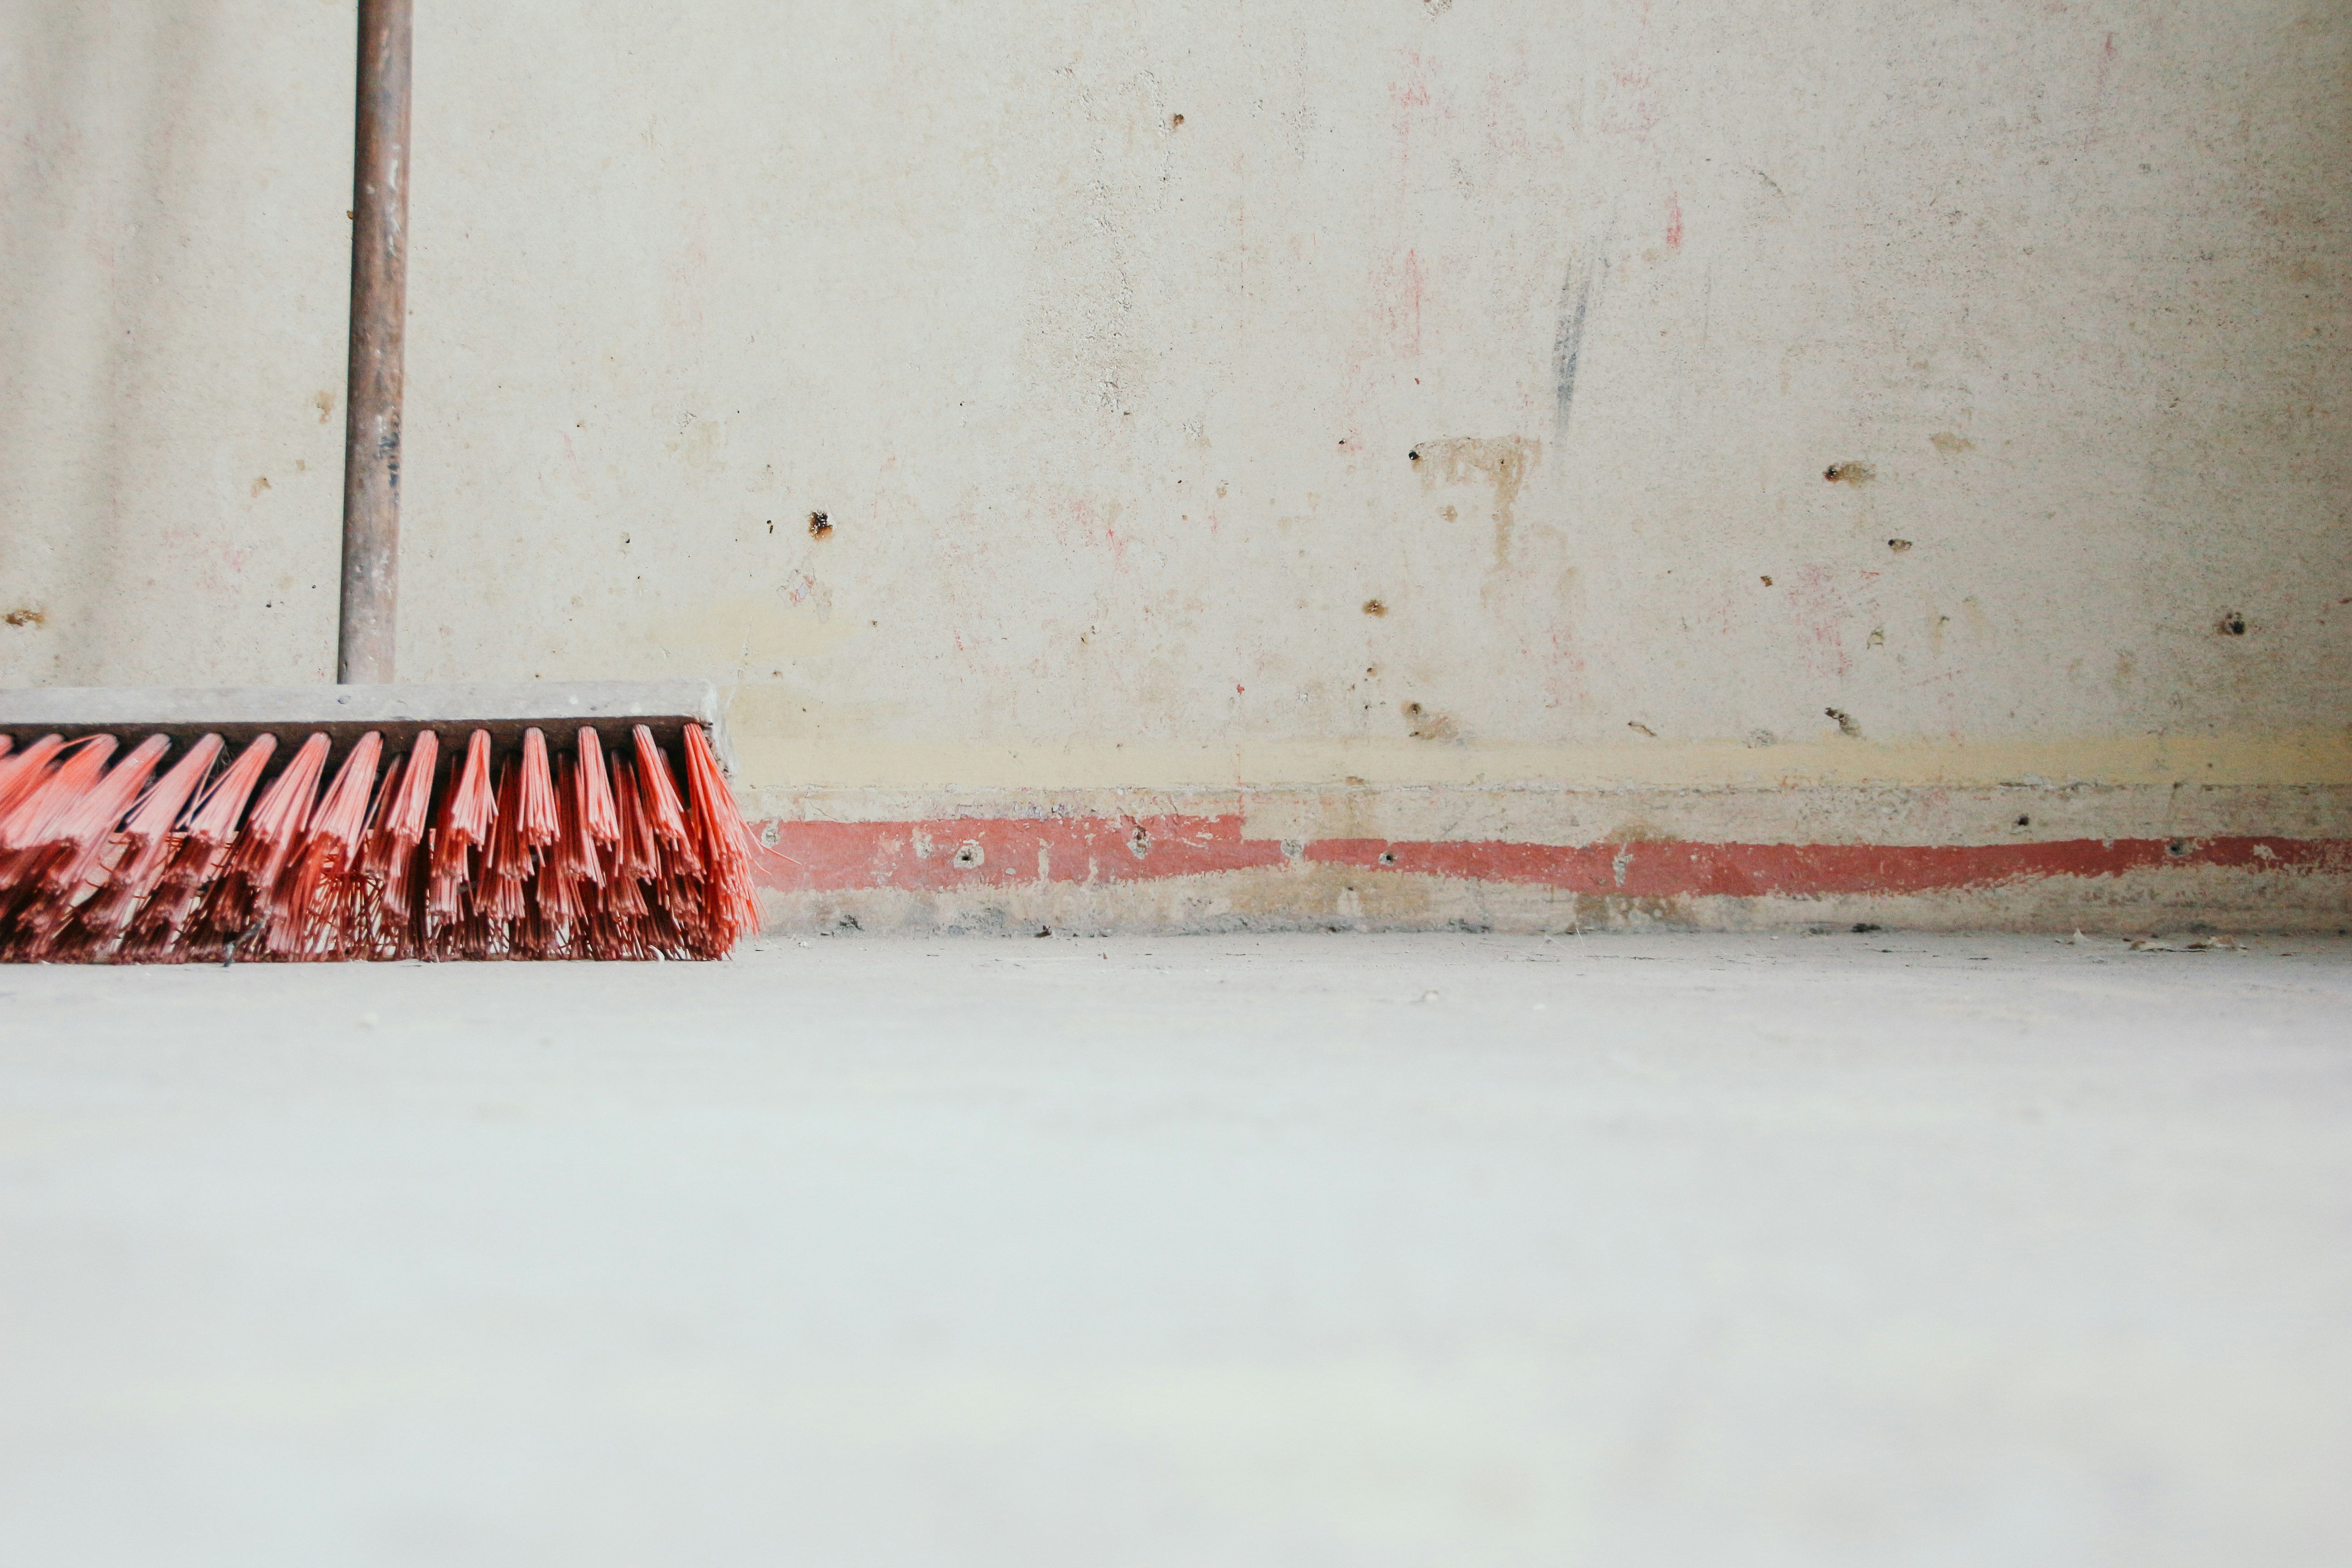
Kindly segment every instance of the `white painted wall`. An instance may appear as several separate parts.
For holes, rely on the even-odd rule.
[[[1718,5],[1475,0],[1167,5],[419,4],[403,673],[415,679],[697,674],[727,685],[752,784],[1096,786],[1598,778],[1678,784],[1779,775],[1925,782],[2013,767],[2160,783],[2184,747],[2257,783],[2351,779],[2352,530],[2347,528],[2347,9],[2331,2]],[[352,17],[328,0],[0,3],[0,681],[309,681],[332,669]]]

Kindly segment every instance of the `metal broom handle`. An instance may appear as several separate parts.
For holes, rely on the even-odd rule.
[[[338,683],[388,683],[394,680],[398,573],[399,478],[403,394],[411,68],[411,0],[358,0],[358,59]]]

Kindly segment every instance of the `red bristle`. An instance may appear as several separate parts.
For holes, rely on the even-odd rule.
[[[665,847],[678,847],[687,842],[683,806],[667,762],[649,727],[642,724],[634,727],[641,805],[655,835]]]
[[[501,943],[509,936],[509,927],[525,914],[524,882],[530,869],[530,850],[520,842],[519,826],[521,769],[511,760],[500,772],[498,797],[498,815],[489,847],[482,858],[483,882],[476,890],[476,907],[493,926],[488,934],[494,942]]]
[[[275,736],[265,733],[257,736],[214,784],[206,790],[189,817],[185,831],[191,840],[215,846],[227,844],[235,836],[247,802],[277,746]]]
[[[321,845],[331,847],[335,858],[347,863],[354,858],[365,826],[382,750],[382,735],[372,731],[361,736],[321,799],[309,826],[305,852]]]
[[[379,788],[379,801],[362,841],[362,875],[374,904],[379,942],[390,939],[390,931],[405,925],[409,912],[405,874],[414,843],[399,844],[386,832],[384,826],[402,794],[414,757],[401,757],[392,762]]]
[[[545,867],[559,868],[564,877],[578,879],[595,865],[593,847],[581,830],[577,760],[568,756],[558,759],[555,794],[558,808],[558,837],[549,854],[542,858]]]
[[[394,757],[384,768],[362,840],[361,865],[366,875],[381,880],[388,869],[390,841],[384,824],[394,803],[401,794],[407,757]]]
[[[462,912],[462,891],[467,874],[467,848],[462,841],[454,841],[455,847],[445,847],[443,832],[436,828],[430,837],[429,870],[425,912],[429,922],[436,926],[456,920]]]
[[[520,879],[529,876],[532,868],[532,852],[521,837],[522,768],[510,760],[499,772],[497,797],[497,816],[484,862],[485,874],[497,879]]]
[[[619,875],[610,879],[605,886],[603,901],[606,910],[614,917],[626,920],[644,919],[647,911],[639,879],[634,876]]]
[[[357,884],[360,839],[365,826],[383,742],[379,734],[371,731],[359,739],[312,812],[289,873],[270,889],[268,951],[281,955],[341,951],[349,935],[344,915],[352,901],[344,883]]]
[[[489,876],[478,892],[478,906],[483,915],[491,921],[510,922],[520,919],[525,912],[524,884],[522,879]]]
[[[559,934],[567,932],[580,921],[584,911],[579,897],[579,883],[574,879],[559,876],[550,868],[543,868],[534,888],[541,912]]]
[[[78,921],[101,945],[123,932],[164,873],[174,844],[173,832],[188,800],[193,796],[225,746],[218,734],[205,734],[145,795],[123,826],[124,854],[101,893],[83,906]]]
[[[111,735],[98,734],[67,743],[60,751],[68,753],[20,791],[14,805],[0,816],[0,854],[16,857],[47,841],[49,826],[97,784],[105,763],[118,744]]]
[[[605,876],[605,856],[599,850],[616,843],[620,836],[619,817],[593,730],[581,731],[581,751],[576,764],[568,768],[563,783],[565,794],[564,846],[577,875],[593,885],[602,885]],[[592,820],[602,817],[608,831],[592,827]],[[595,769],[593,791],[588,781],[591,764]]]
[[[486,841],[497,811],[490,773],[492,748],[489,733],[477,730],[469,739],[467,757],[451,796],[447,824],[467,844],[478,846]]]
[[[151,736],[106,774],[104,780],[59,814],[47,833],[54,852],[45,877],[50,892],[69,896],[90,879],[113,839],[115,828],[130,810],[171,742],[163,735]]]
[[[292,919],[280,890],[281,879],[299,847],[314,808],[320,781],[331,743],[327,734],[310,735],[252,806],[201,910],[196,940],[207,956],[214,942],[225,946],[243,942],[259,924],[273,927],[268,945],[275,949],[286,940],[285,929]]]
[[[560,943],[583,913],[580,894],[582,841],[577,823],[575,761],[567,757],[560,762],[554,795],[558,811],[558,835],[551,853],[544,857],[533,888],[537,905],[549,928],[551,940]]]
[[[616,811],[623,830],[615,847],[614,872],[623,877],[645,881],[659,875],[660,867],[658,847],[633,763],[615,758],[611,768]]]
[[[396,947],[386,941],[385,930],[387,919],[385,881],[377,827],[400,787],[404,758],[395,757],[383,765],[363,820],[353,856],[331,879],[325,902],[337,929],[330,942],[337,957],[380,959],[398,956]]]
[[[416,848],[427,834],[437,760],[437,735],[426,730],[416,736],[406,757],[394,765],[394,776],[386,781],[383,802],[370,830],[366,851],[366,873],[375,881],[389,921],[404,928],[413,913],[410,869]]]
[[[556,804],[554,785],[545,736],[538,728],[530,728],[524,733],[517,829],[520,843],[536,851],[554,844],[560,833],[560,816]]]
[[[734,802],[702,727],[688,723],[683,732],[691,813],[709,877],[709,906],[721,924],[708,935],[721,953],[739,939],[758,929],[760,914],[751,870],[754,852],[749,831]]]
[[[144,956],[181,958],[190,955],[178,944],[199,903],[210,895],[226,863],[245,807],[277,746],[275,736],[266,733],[257,736],[222,774],[205,789],[191,809],[183,832],[155,890],[133,921],[124,945]]]
[[[585,837],[597,845],[607,846],[616,843],[621,836],[620,821],[607,774],[600,737],[592,727],[582,727],[578,733],[578,782],[581,829]]]
[[[50,733],[26,749],[0,762],[0,819],[4,819],[24,797],[37,789],[46,774],[47,763],[67,744],[60,736]]]
[[[246,877],[257,892],[270,889],[295,853],[314,810],[319,783],[332,745],[328,736],[319,732],[310,737],[256,803],[240,831],[231,860],[231,870]]]
[[[447,839],[443,830],[436,828],[429,839],[429,868],[425,913],[429,923],[436,927],[457,920],[464,913],[464,890],[471,871],[469,859],[474,852],[461,839]]]
[[[206,733],[143,796],[124,826],[124,833],[140,846],[163,841],[178,822],[183,809],[198,789],[226,745],[219,734]]]
[[[432,731],[422,731],[411,744],[400,791],[389,801],[382,825],[385,832],[412,845],[421,842],[426,830],[437,763],[437,735]]]
[[[0,858],[0,956],[37,962],[47,959],[97,882],[104,880],[110,852],[119,858],[112,832],[169,743],[156,735],[101,776],[92,773],[114,749],[110,736],[64,761],[11,815],[9,852]]]
[[[467,758],[446,800],[436,835],[436,851],[446,853],[485,844],[497,814],[490,773],[491,741],[487,731],[476,731],[470,738]]]
[[[487,839],[497,812],[489,781],[490,738],[486,731],[475,731],[469,742],[467,755],[458,778],[444,804],[441,818],[432,837],[431,867],[428,914],[438,922],[457,921],[463,912],[461,892],[473,872],[469,855]]]
[[[621,834],[608,854],[601,905],[609,927],[626,934],[646,913],[641,884],[659,873],[658,849],[640,804],[634,765],[626,760],[615,757],[611,763],[611,780]]]

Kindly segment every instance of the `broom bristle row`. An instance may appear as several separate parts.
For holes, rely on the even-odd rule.
[[[388,757],[380,733],[362,735],[327,780],[333,742],[313,733],[272,773],[278,741],[261,733],[215,773],[226,747],[218,735],[203,735],[157,777],[172,742],[152,735],[110,768],[115,737],[43,738],[20,746],[0,734],[0,961],[180,962],[228,959],[719,958],[758,924],[751,841],[700,727],[687,726],[681,749],[685,789],[649,727],[635,726],[631,746],[608,759],[593,728],[580,729],[572,749],[558,755],[535,728],[501,762],[487,731],[474,731],[460,762],[443,770],[438,736],[420,731],[402,755]]]

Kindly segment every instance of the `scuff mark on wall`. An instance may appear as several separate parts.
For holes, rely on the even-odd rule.
[[[1569,426],[1580,367],[1586,326],[1595,288],[1606,277],[1607,262],[1590,256],[1570,266],[1562,285],[1553,355],[1556,429],[1564,432]]]

